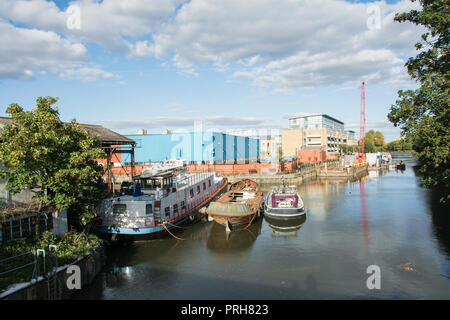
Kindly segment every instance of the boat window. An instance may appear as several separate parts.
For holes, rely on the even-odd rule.
[[[194,193],[192,188],[190,191],[190,197],[193,198],[194,197]]]
[[[206,190],[206,183],[203,183],[203,190]]]
[[[152,214],[153,212],[152,208],[152,204],[147,204],[146,207],[146,215]]]
[[[113,207],[113,213],[116,214],[122,214],[126,212],[127,208],[126,204],[114,204]]]
[[[182,200],[180,206],[183,207],[185,206],[185,202],[183,201]]]
[[[166,207],[165,210],[165,215],[166,217],[170,215],[170,207]]]
[[[178,206],[179,205],[175,204],[173,206],[174,213],[178,213]]]
[[[197,194],[201,193],[200,192],[200,186],[197,186]]]
[[[209,187],[211,187],[211,180],[208,180]]]

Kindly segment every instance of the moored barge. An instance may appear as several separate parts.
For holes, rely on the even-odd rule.
[[[283,186],[274,188],[267,194],[265,203],[264,208],[264,215],[271,218],[278,219],[288,219],[297,218],[305,215],[305,211],[304,204],[302,199],[298,193],[295,187],[288,187],[283,185]]]
[[[237,182],[232,185],[228,191],[223,194],[215,201],[210,203],[206,211],[209,216],[217,223],[225,226],[226,230],[229,231],[233,230],[236,226],[243,225],[249,225],[260,215],[263,199],[263,194],[258,184],[250,179],[246,179]]]
[[[171,169],[167,170],[162,169],[156,172],[149,170],[134,178],[134,190],[133,195],[126,195],[103,200],[100,216],[100,223],[96,226],[96,230],[99,235],[112,240],[120,239],[129,240],[139,240],[152,238],[165,233],[179,225],[190,220],[194,220],[198,210],[206,205],[226,188],[228,182],[227,178],[218,176],[213,172],[207,172],[191,174],[183,173]]]

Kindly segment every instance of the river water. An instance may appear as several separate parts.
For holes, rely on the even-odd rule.
[[[176,235],[187,240],[181,242],[172,237],[111,247],[107,251],[107,264],[92,284],[75,295],[75,299],[301,299],[450,299],[450,208],[439,203],[439,196],[435,192],[422,188],[414,169],[414,161],[409,157],[405,171],[374,172],[359,181],[315,180],[297,187],[307,207],[306,219],[294,222],[290,225],[275,225],[264,217],[245,230],[232,232],[228,238],[223,228],[215,223],[202,221],[179,231]],[[381,288],[369,290],[366,283],[371,274],[367,273],[367,268],[372,265],[379,266]],[[263,186],[267,190],[271,187]]]

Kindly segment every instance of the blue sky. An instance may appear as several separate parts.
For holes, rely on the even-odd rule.
[[[414,87],[403,66],[408,57],[415,55],[414,46],[423,30],[411,24],[392,22],[393,13],[409,10],[418,5],[407,1],[344,1],[326,0],[306,1],[282,0],[276,1],[262,0],[245,2],[234,0],[223,1],[191,0],[108,1],[98,2],[91,0],[69,1],[17,1],[3,0],[0,5],[0,40],[5,46],[0,47],[0,115],[5,117],[8,104],[17,103],[29,111],[39,96],[57,96],[61,119],[102,125],[123,134],[132,134],[142,128],[154,133],[164,129],[192,129],[195,121],[202,120],[205,128],[221,130],[253,128],[257,129],[286,128],[290,116],[318,113],[326,113],[345,122],[347,128],[359,132],[360,88],[361,80],[366,82],[366,106],[367,130],[373,129],[383,131],[387,141],[398,139],[400,131],[389,123],[386,116],[397,97],[397,90]],[[67,20],[76,16],[69,6],[79,9],[80,29],[68,27]]]

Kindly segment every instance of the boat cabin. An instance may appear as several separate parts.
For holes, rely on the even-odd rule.
[[[148,176],[146,175],[142,175],[136,178],[135,180],[141,184],[141,188],[144,189],[164,189],[171,188],[173,185],[173,173],[168,171],[169,172],[158,173],[160,174]]]
[[[277,193],[273,193],[272,195],[271,204],[273,208],[294,208],[298,206],[298,197],[296,194],[292,194],[282,193],[281,194]]]

